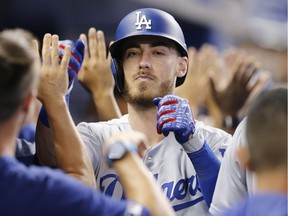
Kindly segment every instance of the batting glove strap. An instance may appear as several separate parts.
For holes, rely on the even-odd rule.
[[[184,143],[182,145],[184,149],[187,153],[191,153],[199,151],[203,146],[205,142],[204,138],[202,134],[203,133],[201,133],[196,130],[197,131],[193,134],[192,139],[191,139]]]

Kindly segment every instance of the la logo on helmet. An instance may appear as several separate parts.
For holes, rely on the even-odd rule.
[[[140,11],[136,12],[136,20],[135,25],[137,30],[141,30],[142,29],[142,25],[143,25],[147,26],[144,28],[148,29],[151,29],[151,20],[147,20],[146,16],[145,15],[141,15],[141,13],[143,12]]]

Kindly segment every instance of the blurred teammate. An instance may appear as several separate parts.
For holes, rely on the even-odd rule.
[[[235,146],[228,151],[237,152],[237,162],[229,159],[223,168],[221,176],[221,183],[225,175],[228,186],[223,187],[219,186],[215,192],[216,197],[214,197],[210,212],[217,215],[287,215],[287,87],[283,88],[278,88],[261,93],[253,104],[248,113],[248,116],[241,125],[241,130],[242,138],[245,134],[248,140],[240,146],[235,143],[230,144]],[[232,195],[228,198],[226,188],[230,188],[229,193]],[[237,176],[243,176],[240,182]],[[231,178],[229,178],[232,170]],[[221,212],[225,210],[223,214]]]

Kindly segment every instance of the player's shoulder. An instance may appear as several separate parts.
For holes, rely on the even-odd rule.
[[[236,129],[233,135],[233,137],[231,141],[235,147],[239,147],[240,146],[245,145],[247,144],[246,137],[246,127],[247,117],[245,117],[239,124]]]
[[[77,125],[77,129],[84,130],[82,129],[91,130],[103,130],[107,129],[108,130],[112,128],[122,128],[124,129],[130,127],[128,119],[128,115],[124,115],[119,118],[112,119],[107,121],[91,122],[81,122]]]
[[[227,142],[232,138],[231,134],[230,134],[223,130],[222,129],[207,125],[204,122],[200,121],[196,121],[196,130],[202,131],[201,132],[206,140],[207,141],[211,139],[215,142]]]

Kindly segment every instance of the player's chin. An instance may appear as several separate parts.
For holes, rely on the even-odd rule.
[[[130,88],[128,92],[126,88],[123,92],[123,95],[127,102],[129,103],[141,105],[143,106],[145,103],[145,107],[149,105],[153,105],[153,99],[156,97],[158,97],[159,92],[155,91],[153,88],[145,87],[144,86],[140,87],[139,86],[136,88]]]

